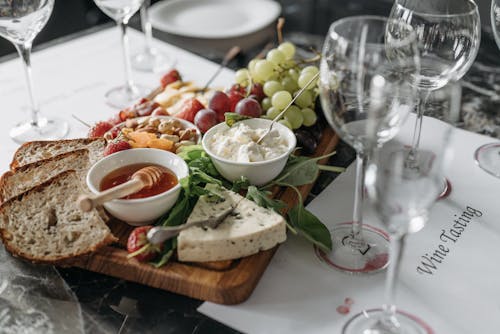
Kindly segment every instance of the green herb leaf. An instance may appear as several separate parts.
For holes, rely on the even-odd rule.
[[[284,202],[280,200],[276,200],[269,197],[271,193],[268,191],[259,190],[256,186],[249,186],[247,192],[246,198],[252,200],[258,205],[265,208],[271,209],[277,212],[279,212],[287,206]]]
[[[226,112],[225,115],[225,123],[230,127],[231,127],[236,123],[247,119],[251,119],[251,117],[246,116],[235,113]]]
[[[206,156],[206,154],[201,145],[192,145],[188,146],[182,146],[178,149],[177,154],[180,157],[188,163],[198,158]]]
[[[195,169],[199,171],[201,171],[213,177],[220,177],[219,173],[213,164],[210,158],[205,156],[203,156],[195,159],[189,162],[188,165],[191,169]]]
[[[325,251],[330,251],[332,248],[331,234],[324,224],[313,214],[303,207],[302,202],[288,211],[288,215],[291,225],[301,233],[305,238]]]
[[[237,180],[233,181],[233,183],[231,189],[234,192],[238,193],[242,190],[246,190],[251,185],[249,179],[241,175],[241,178]]]
[[[177,240],[178,239],[174,238],[166,241],[163,248],[162,255],[157,261],[152,261],[149,263],[157,268],[161,267],[167,263],[170,259],[174,253],[174,252],[177,247]]]

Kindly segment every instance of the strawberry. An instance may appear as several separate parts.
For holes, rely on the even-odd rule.
[[[103,155],[106,156],[110,155],[117,152],[129,149],[131,149],[131,148],[130,144],[126,141],[120,140],[116,140],[118,141],[113,141],[109,142],[104,151]]]
[[[195,115],[196,115],[198,111],[205,108],[196,98],[192,98],[185,101],[181,110],[177,115],[174,115],[177,117],[186,120],[190,122],[194,122]]]
[[[174,69],[170,71],[163,76],[160,81],[161,82],[161,86],[164,88],[171,83],[182,80],[180,75],[178,71]]]
[[[128,256],[129,258],[133,257],[142,262],[146,262],[151,260],[158,254],[162,251],[162,245],[155,245],[150,243],[147,239],[147,232],[154,226],[148,225],[135,228],[130,234],[127,243],[127,250],[129,254]]]
[[[108,122],[104,121],[100,121],[102,122],[98,122],[93,126],[91,127],[88,133],[88,138],[96,138],[103,137],[106,132],[110,130],[113,126],[113,125]]]

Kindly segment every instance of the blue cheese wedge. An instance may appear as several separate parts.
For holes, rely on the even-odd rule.
[[[226,212],[228,207],[236,204],[234,210],[215,228],[204,226],[196,226],[182,231],[178,236],[178,244],[177,251],[179,260],[189,262],[203,262],[235,259],[247,256],[269,249],[286,240],[286,223],[283,217],[275,212],[261,207],[236,193],[225,189],[222,194],[225,200],[215,204],[209,202],[201,198],[196,205],[187,222],[205,219],[212,219],[219,214]]]

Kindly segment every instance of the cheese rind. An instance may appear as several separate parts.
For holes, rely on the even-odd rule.
[[[223,194],[228,203],[237,203],[236,209],[214,229],[209,227],[194,227],[184,230],[179,234],[177,252],[180,261],[197,262],[228,260],[247,256],[269,249],[286,240],[286,223],[283,217],[275,212],[261,207],[249,200],[231,191],[224,190]],[[206,203],[199,199],[189,219],[200,219],[200,211],[206,211]]]

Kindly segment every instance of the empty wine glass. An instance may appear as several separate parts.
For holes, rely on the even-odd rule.
[[[141,25],[143,33],[144,33],[145,41],[144,47],[142,51],[132,56],[132,67],[138,70],[150,72],[158,72],[163,71],[170,67],[172,64],[171,58],[159,50],[153,47],[152,43],[153,41],[152,27],[149,16],[150,0],[145,0],[140,9]]]
[[[477,149],[474,156],[475,160],[479,167],[494,176],[500,178],[500,143],[496,142],[497,143],[490,143],[482,146]],[[494,36],[496,42],[498,47],[500,48],[500,0],[492,0],[491,5],[491,24]]]
[[[421,143],[420,149],[425,157],[419,169],[410,174],[405,171],[406,152],[401,149],[403,144],[395,140],[389,143],[375,153],[367,167],[365,183],[369,199],[372,204],[377,215],[386,227],[390,235],[390,258],[386,281],[385,303],[381,309],[364,310],[349,320],[343,328],[343,334],[359,333],[370,334],[430,334],[434,333],[430,327],[417,317],[405,312],[397,311],[394,295],[407,234],[417,232],[423,228],[428,219],[430,209],[437,199],[441,191],[441,180],[444,175],[443,171],[451,159],[450,151],[448,145],[453,127],[446,123],[438,120],[432,120],[431,136]]]
[[[418,168],[420,164],[418,153],[423,115],[425,111],[425,106],[431,92],[443,87],[451,81],[457,81],[462,78],[471,66],[479,50],[481,27],[478,9],[473,0],[396,0],[389,17],[411,25],[417,33],[421,58],[421,77],[418,84],[420,99],[417,110],[417,116],[412,144],[408,152],[408,157],[406,161],[408,170]],[[448,181],[443,177],[442,184],[442,195],[447,192]]]
[[[27,141],[38,140],[59,139],[64,137],[68,131],[68,123],[62,120],[52,118],[50,119],[42,116],[39,111],[39,105],[35,95],[31,69],[31,52],[33,40],[46,24],[52,12],[54,4],[54,0],[11,0],[9,1],[2,1],[0,8],[0,35],[14,44],[23,62],[28,90],[31,106],[31,118],[27,121],[15,125],[10,131],[10,136],[16,143],[23,143]]]
[[[382,231],[362,223],[362,209],[364,170],[365,163],[374,147],[381,145],[395,136],[406,117],[414,107],[416,96],[416,88],[409,82],[417,80],[419,71],[419,59],[416,36],[411,26],[404,23],[375,16],[356,16],[338,20],[331,25],[323,47],[319,84],[321,100],[326,119],[340,137],[354,148],[357,154],[357,167],[353,218],[352,222],[337,224],[332,231],[333,251],[329,254],[325,254],[328,258],[328,262],[336,268],[351,273],[365,273],[384,269],[387,263],[388,238]]]
[[[124,108],[129,106],[138,99],[147,95],[150,91],[145,87],[141,86],[134,83],[131,76],[131,67],[129,55],[129,48],[127,32],[128,23],[130,19],[140,8],[144,0],[94,0],[97,6],[107,15],[116,21],[121,33],[123,56],[125,75],[125,85],[118,87],[112,89],[105,94],[106,102],[110,105],[117,108]]]

